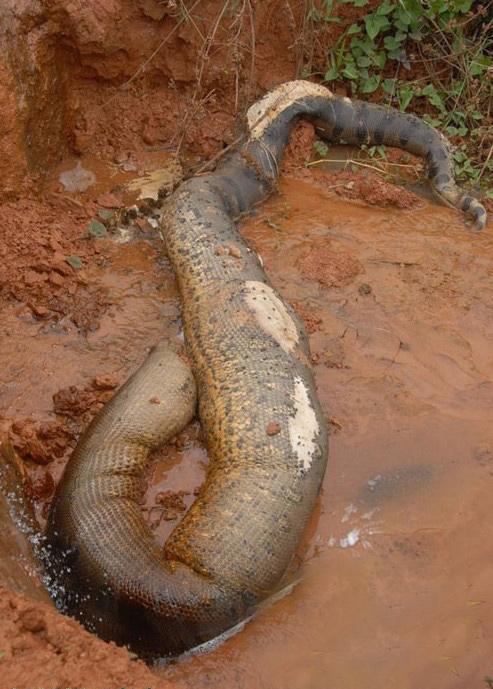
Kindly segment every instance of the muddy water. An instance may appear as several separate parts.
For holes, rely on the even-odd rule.
[[[491,544],[493,540],[493,353],[493,244],[490,226],[481,236],[469,232],[456,212],[427,203],[411,211],[373,208],[335,198],[312,184],[288,179],[281,183],[279,195],[265,203],[241,230],[262,256],[269,277],[285,298],[294,302],[312,332],[310,336],[319,393],[332,433],[329,465],[318,507],[299,557],[302,578],[292,594],[266,608],[246,629],[207,655],[196,656],[157,671],[193,688],[252,689],[374,689],[391,686],[395,689],[465,689],[486,687],[484,678],[492,674],[493,613]],[[29,416],[44,420],[52,416],[52,395],[63,386],[84,385],[98,374],[115,373],[122,381],[144,357],[146,349],[162,337],[180,338],[179,306],[173,275],[154,242],[144,238],[111,248],[106,265],[89,268],[89,278],[107,290],[111,304],[98,329],[82,337],[68,320],[55,327],[15,312],[5,312],[0,357],[2,392],[0,411],[10,419]],[[197,425],[193,425],[155,458],[143,507],[160,543],[192,501],[208,465]],[[61,460],[49,469],[57,476],[63,467]]]

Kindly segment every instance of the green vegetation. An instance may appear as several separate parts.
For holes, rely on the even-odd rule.
[[[421,114],[455,143],[455,162],[457,178],[483,188],[487,196],[493,199],[493,2],[474,2],[470,0],[404,0],[375,3],[368,0],[325,0],[309,7],[309,18],[314,24],[326,23],[332,25],[335,37],[327,56],[326,72],[319,75],[334,88],[333,82],[345,83],[354,95],[386,103],[403,111],[408,109]],[[343,18],[348,12],[344,5],[358,8],[358,20],[346,25]]]

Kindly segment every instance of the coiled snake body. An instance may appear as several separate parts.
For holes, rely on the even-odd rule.
[[[105,638],[127,643],[147,657],[174,655],[212,638],[244,618],[278,586],[294,554],[317,497],[327,460],[327,430],[314,387],[306,335],[295,313],[270,286],[258,258],[239,236],[233,221],[269,194],[292,127],[300,116],[311,118],[324,138],[352,143],[386,143],[426,156],[433,185],[448,202],[472,213],[478,227],[484,226],[486,214],[480,203],[454,186],[450,151],[442,136],[415,117],[333,96],[327,89],[300,80],[282,85],[249,109],[249,139],[240,151],[232,153],[213,173],[185,181],[167,203],[161,224],[167,252],[176,272],[180,290],[187,350],[193,373],[173,351],[160,344],[87,429],[67,467],[53,503],[47,534],[52,553],[48,567],[57,592],[57,604]],[[210,460],[208,475],[196,501],[169,538],[163,553],[157,546],[140,513],[141,477],[150,451],[184,427],[194,414],[197,389],[199,416],[206,436]]]

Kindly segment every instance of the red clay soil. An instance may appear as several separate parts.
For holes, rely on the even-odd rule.
[[[98,325],[98,318],[108,305],[103,291],[97,290],[89,283],[85,269],[88,264],[94,265],[105,261],[105,243],[90,241],[86,226],[95,205],[90,201],[83,206],[68,197],[57,198],[52,196],[46,200],[26,199],[16,202],[7,202],[1,206],[0,241],[0,304],[18,304],[19,317],[31,317],[43,322],[59,321],[67,317],[79,328],[85,331],[96,329]],[[71,256],[80,258],[81,269],[73,268],[69,261]]]
[[[341,287],[347,285],[361,272],[362,268],[358,261],[348,253],[342,252],[338,252],[325,248],[318,247],[310,250],[310,252],[299,260],[298,266],[303,277],[317,282],[325,287]]]
[[[96,689],[123,687],[130,689],[168,689],[172,687],[179,689],[179,685],[154,676],[144,663],[129,654],[126,650],[104,642],[86,631],[74,620],[62,616],[46,604],[31,602],[0,586],[0,667],[2,688],[31,689],[46,687],[53,689],[77,688]]]

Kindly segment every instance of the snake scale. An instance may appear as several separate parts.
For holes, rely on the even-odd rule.
[[[249,138],[242,148],[227,155],[214,172],[185,181],[167,201],[162,218],[162,235],[179,283],[186,347],[192,370],[169,348],[160,344],[85,431],[68,465],[53,502],[47,532],[51,555],[47,564],[58,606],[104,638],[126,644],[145,657],[173,656],[213,638],[245,618],[278,587],[292,559],[313,508],[326,467],[328,442],[326,424],[316,395],[306,334],[296,315],[270,285],[257,255],[242,241],[233,221],[271,193],[290,131],[300,116],[313,120],[321,136],[330,141],[393,145],[425,157],[431,183],[443,200],[471,214],[480,230],[487,216],[480,203],[454,185],[451,152],[445,138],[415,116],[333,95],[326,88],[302,80],[280,85],[248,110]],[[142,476],[150,452],[183,428],[195,413],[196,399],[210,458],[208,473],[196,501],[160,551],[141,515]]]

